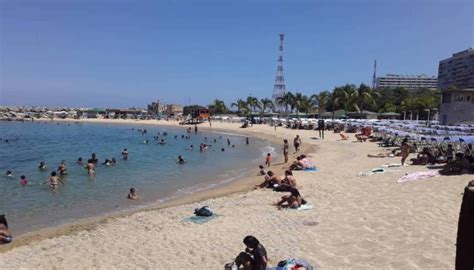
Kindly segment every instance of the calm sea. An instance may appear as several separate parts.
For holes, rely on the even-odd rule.
[[[17,234],[108,213],[150,205],[212,187],[258,171],[257,166],[263,162],[266,153],[270,152],[274,153],[275,148],[267,141],[250,138],[250,145],[245,145],[245,137],[233,134],[199,131],[197,135],[192,131],[190,139],[180,138],[186,134],[186,127],[158,127],[131,125],[103,124],[63,123],[39,122],[0,122],[0,189],[0,214],[6,214],[10,225]],[[90,178],[84,168],[76,164],[78,157],[82,157],[86,162],[92,153],[96,153],[100,164],[107,158],[115,157],[119,162],[114,166],[98,165],[96,178]],[[63,178],[66,185],[60,185],[56,192],[52,192],[48,185],[41,185],[58,166],[62,160],[66,160],[69,174]],[[130,187],[136,187],[141,198],[138,202],[125,199]],[[199,143],[207,143],[213,146],[203,153],[199,152]],[[26,187],[19,185],[20,175],[25,175],[29,183]],[[128,161],[122,160],[121,153],[124,148],[128,148],[129,156]],[[187,162],[183,165],[176,164],[177,155],[182,155]],[[159,145],[154,137],[161,132],[160,138],[166,141],[166,145]],[[41,172],[38,167],[40,161],[45,161],[48,169]],[[11,178],[4,175],[8,169],[15,175]],[[137,129],[147,129],[147,134],[139,133]],[[234,148],[227,145],[227,137],[231,142]],[[186,150],[190,145],[194,146],[194,151]],[[163,132],[169,133],[164,137]]]

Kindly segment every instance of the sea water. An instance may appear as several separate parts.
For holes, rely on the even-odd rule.
[[[199,131],[196,135],[193,128],[189,140],[181,136],[187,136],[186,126],[179,127],[113,124],[95,124],[35,121],[36,122],[0,122],[0,214],[6,214],[10,225],[17,234],[66,223],[77,220],[154,204],[215,186],[251,174],[256,174],[267,153],[274,153],[275,148],[267,141],[249,137],[249,146],[245,142],[246,137],[234,134]],[[47,180],[51,172],[56,170],[62,159],[66,161],[69,175],[62,177],[64,185],[60,184],[54,193],[47,184],[40,185]],[[75,162],[80,156],[86,164],[92,153],[96,153],[98,161],[95,177],[89,177],[86,170]],[[136,188],[140,197],[138,201],[126,200],[130,187]],[[100,165],[106,158],[111,159],[114,156],[118,162],[113,166]],[[198,147],[202,142],[213,145],[207,150],[200,152]],[[21,174],[25,175],[29,183],[26,187],[19,184]],[[128,160],[123,160],[121,154],[124,148],[128,148],[129,156]],[[40,161],[44,161],[49,168],[42,171],[38,169]],[[177,164],[177,158],[179,154],[186,160],[186,164]],[[6,170],[13,171],[13,177],[5,177]],[[165,145],[157,144],[162,138],[166,141]],[[144,134],[137,129],[146,129],[148,133]],[[190,145],[195,146],[193,151],[188,150]],[[160,133],[158,141],[153,137]],[[232,145],[226,144],[228,137]]]

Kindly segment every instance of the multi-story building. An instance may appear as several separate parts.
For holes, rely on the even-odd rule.
[[[376,88],[393,88],[402,87],[408,89],[420,89],[424,88],[431,89],[436,89],[438,84],[437,79],[435,76],[430,77],[426,75],[406,75],[386,74],[388,75],[377,77],[376,80]]]
[[[463,123],[474,123],[474,50],[470,47],[469,49],[455,53],[449,58],[440,61],[438,73],[439,75],[438,86],[442,93],[442,101],[440,111],[441,118],[440,120],[441,124],[452,125]]]
[[[155,101],[157,102],[153,102],[147,106],[147,110],[149,114],[159,115],[165,113],[167,109],[166,105],[161,102],[160,101],[160,100]]]
[[[167,107],[166,112],[168,116],[176,116],[183,113],[183,106],[175,104],[168,104]]]
[[[449,88],[465,89],[468,88],[474,89],[474,49],[470,48],[469,49],[453,54],[452,57],[439,61],[438,78],[438,89],[445,90]]]

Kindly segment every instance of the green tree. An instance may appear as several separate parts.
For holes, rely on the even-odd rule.
[[[285,115],[288,115],[288,110],[289,106],[294,106],[294,95],[290,92],[286,92],[282,97],[278,97],[276,101],[277,104],[285,108]]]
[[[259,102],[257,98],[255,97],[250,96],[248,97],[247,98],[246,103],[248,108],[250,112],[251,115],[255,109],[259,104],[258,104]]]
[[[274,105],[271,99],[267,98],[262,98],[258,103],[258,108],[260,108],[262,117],[263,115],[267,110],[268,109],[273,109],[274,107]]]
[[[211,114],[224,114],[229,112],[229,110],[225,104],[225,102],[221,100],[217,99],[215,99],[212,104],[208,106],[209,110]]]
[[[244,100],[240,99],[237,100],[237,101],[231,104],[231,107],[236,107],[238,111],[238,113],[243,113],[241,114],[247,115],[249,112],[248,105]]]

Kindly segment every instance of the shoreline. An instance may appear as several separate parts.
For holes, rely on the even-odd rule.
[[[173,198],[160,202],[154,202],[147,206],[137,206],[136,208],[128,210],[124,209],[87,218],[82,218],[56,226],[52,226],[16,235],[12,232],[15,237],[15,241],[7,245],[0,245],[0,253],[4,253],[11,250],[39,241],[77,233],[96,229],[99,225],[103,225],[118,219],[128,217],[137,213],[161,210],[179,206],[189,205],[211,199],[226,197],[231,195],[248,193],[253,190],[255,185],[263,181],[261,176],[256,175],[250,176],[246,175],[225,183],[221,183],[214,187],[207,188],[181,196]],[[150,120],[96,119],[42,119],[34,121],[53,123],[58,122],[67,123],[106,124],[158,126],[187,127],[190,125],[179,125],[178,121]],[[207,125],[198,125],[199,130],[248,136],[268,141],[276,145],[281,145],[284,137],[277,134],[272,135],[264,133],[256,132],[250,127],[246,129],[231,129],[223,127],[210,127]],[[283,174],[284,170],[281,166],[283,164],[283,155],[277,150],[279,154],[277,159],[273,160],[273,164],[270,168],[278,175]],[[304,143],[301,148],[300,153],[312,154],[316,152],[317,146],[309,143]],[[295,152],[289,156],[289,164],[296,156]],[[224,123],[232,125],[240,126],[240,123]]]

